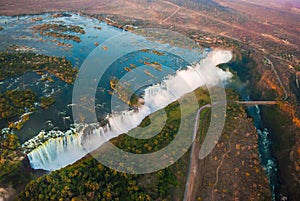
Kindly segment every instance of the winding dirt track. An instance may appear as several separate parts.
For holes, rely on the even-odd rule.
[[[163,2],[170,5],[175,6],[178,8],[169,16],[159,23],[163,23],[167,21],[171,18],[176,14],[178,13],[181,8],[181,7],[177,5],[170,2],[165,1],[161,1]]]
[[[227,154],[229,154],[231,151],[231,141],[230,141],[233,134],[233,133],[237,132],[238,129],[237,129],[233,132],[232,132],[228,140],[228,147],[229,147],[227,151],[222,155],[222,157],[221,161],[216,170],[216,180],[212,188],[211,195],[212,201],[215,201],[215,188],[218,183],[219,179],[219,171],[223,164],[225,158]]]

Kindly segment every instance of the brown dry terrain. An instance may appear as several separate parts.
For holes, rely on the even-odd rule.
[[[266,50],[272,45],[272,52],[277,51],[288,50],[299,51],[300,42],[299,38],[300,30],[300,14],[296,12],[283,11],[276,8],[272,8],[266,9],[266,7],[244,1],[225,1],[219,0],[224,7],[204,6],[192,0],[185,1],[179,0],[166,1],[160,0],[126,0],[122,1],[116,0],[103,0],[99,1],[87,0],[56,1],[52,0],[47,1],[43,0],[38,1],[32,0],[27,0],[25,6],[22,1],[14,0],[10,1],[4,0],[1,2],[0,15],[18,15],[32,13],[37,13],[61,10],[78,10],[88,13],[103,13],[110,14],[149,21],[155,24],[162,23],[168,26],[176,25],[178,27],[204,31],[206,32],[237,39],[259,48]],[[230,9],[226,9],[227,6],[236,10]]]
[[[300,10],[299,11],[300,6],[300,2],[297,0],[284,0],[286,1],[279,0],[269,0],[265,1],[255,0],[234,0],[230,2],[240,3],[244,2],[244,3],[256,5],[272,8],[277,8],[294,12],[299,12]],[[216,2],[226,2],[223,0],[216,0]]]
[[[231,106],[227,109],[231,112],[232,116],[227,119],[227,123],[220,139],[213,151],[203,160],[198,160],[198,165],[197,169],[198,175],[198,179],[194,193],[195,197],[189,200],[209,200],[213,201],[224,200],[271,200],[271,196],[268,187],[268,180],[260,164],[258,153],[257,139],[257,135],[250,119],[247,118],[245,111],[241,108],[235,106]]]

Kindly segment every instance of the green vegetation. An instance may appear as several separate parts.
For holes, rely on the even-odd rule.
[[[103,29],[99,26],[94,26],[95,29],[101,30]]]
[[[36,100],[36,94],[33,92],[29,90],[9,90],[11,91],[6,91],[6,95],[16,107],[25,107],[29,108],[33,106],[33,104]]]
[[[0,81],[10,77],[21,75],[27,72],[33,71],[39,74],[51,73],[52,74],[68,83],[73,83],[77,74],[77,69],[72,68],[71,63],[64,58],[53,57],[35,54],[33,53],[14,53],[2,52],[0,55]],[[14,188],[18,188],[31,180],[32,178],[30,171],[23,169],[25,168],[22,162],[24,155],[20,146],[17,136],[13,134],[1,134],[0,139],[0,184],[4,184],[2,186],[10,185]],[[29,118],[29,114],[21,115],[28,111],[30,112],[36,110],[34,103],[38,101],[37,95],[29,89],[24,90],[7,90],[4,94],[0,94],[0,119],[7,119],[11,120],[11,118],[19,117],[18,121],[14,122],[7,122],[10,129],[21,129],[23,125]],[[41,97],[41,106],[46,107],[50,105],[54,102],[53,98]]]
[[[152,67],[157,70],[160,71],[162,71],[162,64],[161,64],[157,62],[150,62],[152,63],[144,61],[144,64],[148,66]]]
[[[38,25],[31,27],[35,30],[41,31],[44,32],[48,31],[65,32],[74,32],[76,33],[85,34],[85,32],[83,28],[79,26],[71,25],[69,26],[61,24],[40,24],[42,25]]]
[[[25,111],[25,107],[32,111],[34,110],[33,106],[35,101],[37,100],[36,94],[33,92],[29,90],[8,90],[4,95],[0,93],[0,112],[1,114],[0,119],[3,119],[15,117],[20,115],[24,113]]]
[[[45,96],[41,98],[41,107],[44,109],[46,109],[50,106],[55,102],[54,98],[50,96],[49,97],[45,97]]]
[[[16,171],[20,168],[20,160],[17,158],[21,156],[17,149],[21,146],[16,135],[12,134],[3,134],[1,135],[0,136],[0,165],[0,182],[4,182],[3,181],[7,176]]]
[[[26,111],[27,110],[30,112],[35,111],[34,103],[36,102],[37,98],[36,94],[33,91],[29,90],[8,90],[4,94],[0,94],[0,120],[3,119],[8,119],[16,117],[20,117],[18,121],[14,122],[9,122],[7,126],[11,129],[15,129],[20,130],[23,126],[24,123],[29,120],[29,114],[23,115]]]
[[[19,110],[18,110],[10,104],[9,99],[7,98],[2,94],[0,94],[0,107],[1,119],[10,118],[15,116],[21,113],[23,113]]]
[[[18,200],[61,200],[66,201],[70,200],[74,201],[79,200],[99,200],[103,201],[108,200],[122,200],[126,201],[139,200],[152,200],[150,195],[142,191],[137,181],[140,176],[138,175],[131,175],[114,171],[103,166],[94,159],[90,157],[85,159],[72,166],[58,171],[51,172],[51,174],[44,176],[29,184],[26,188],[24,192],[20,194]],[[166,179],[170,178],[168,168],[155,173],[158,179],[157,188],[160,192],[158,193],[165,195],[164,189],[165,185],[159,185],[159,182],[165,182]]]
[[[70,32],[82,34],[86,34],[85,33],[84,29],[80,26],[71,25],[69,26],[61,24],[40,24],[42,25],[37,25],[32,27],[33,30],[38,31],[41,35],[48,36],[56,38],[61,38],[65,40],[72,40],[79,43],[81,41],[80,37],[73,35],[65,33],[63,32]]]
[[[0,27],[0,31],[2,31],[4,29],[1,25]]]
[[[22,162],[21,162],[24,156],[24,155],[20,147],[20,144],[17,136],[13,134],[0,134],[0,184],[11,185],[15,186],[20,184],[25,181],[29,179],[28,173],[22,171]]]
[[[82,41],[81,40],[80,37],[68,34],[53,32],[45,32],[47,33],[42,33],[42,35],[47,36],[53,37],[56,38],[61,38],[65,40],[72,40],[78,43]]]
[[[121,81],[115,77],[112,77],[110,81],[110,85],[111,89],[109,92],[111,94],[115,93],[120,100],[127,104],[131,106],[136,106],[138,103],[138,98],[139,98],[134,92],[133,94],[128,84],[129,83],[124,82],[118,83]]]
[[[24,74],[24,73],[32,71],[38,73],[36,74],[43,75],[49,73],[66,82],[67,83],[72,84],[75,80],[78,72],[78,68],[73,68],[71,63],[64,58],[53,57],[51,56],[40,55],[33,53],[16,53],[0,52],[0,80],[3,80],[12,77]],[[34,103],[38,101],[38,97],[34,92],[29,89],[24,90],[9,90],[2,94],[0,92],[0,119],[6,119],[13,122],[6,122],[9,128],[14,129],[20,130],[25,122],[29,120],[29,114],[23,115],[26,112],[31,112],[36,110]],[[46,109],[56,101],[52,97],[42,97],[40,101],[41,101],[41,107]],[[40,79],[44,81],[55,82],[50,76],[45,76]],[[11,118],[19,117],[19,120],[11,119]]]
[[[78,71],[78,69],[72,67],[72,64],[64,58],[49,56],[41,55],[33,53],[14,53],[0,52],[0,80],[15,76],[24,74],[25,72],[34,71],[38,73],[43,74],[44,72],[48,72],[54,75],[64,81],[71,84],[75,81]]]
[[[152,50],[153,53],[159,56],[162,56],[166,54],[164,52],[160,52],[155,50]]]
[[[33,18],[30,20],[34,22],[41,21],[44,19],[42,17],[36,17],[38,18]]]

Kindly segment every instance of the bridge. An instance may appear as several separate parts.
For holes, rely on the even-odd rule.
[[[276,105],[280,102],[276,101],[233,101],[238,104],[250,106],[259,105]]]

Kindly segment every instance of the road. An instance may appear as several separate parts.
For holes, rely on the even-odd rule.
[[[216,170],[216,180],[212,188],[211,195],[211,200],[214,201],[215,201],[215,187],[217,186],[219,179],[219,171],[223,164],[225,158],[227,154],[229,154],[231,151],[231,140],[233,133],[236,133],[237,132],[239,128],[238,129],[234,129],[236,130],[232,132],[228,140],[228,149],[222,156],[222,158],[219,165],[218,166]]]
[[[279,103],[276,101],[234,101],[235,103],[245,105],[251,106],[254,105],[275,105]]]
[[[181,8],[181,7],[177,5],[170,2],[165,1],[161,1],[163,2],[170,5],[175,6],[178,8],[169,16],[160,22],[160,24],[161,24],[167,21],[171,18],[177,13],[178,13]]]
[[[207,104],[198,109],[197,114],[195,120],[193,137],[193,141],[194,141],[192,145],[190,157],[189,169],[187,174],[187,178],[184,195],[183,201],[194,201],[194,197],[193,199],[194,194],[193,192],[195,189],[195,185],[197,177],[197,173],[199,163],[198,160],[198,156],[200,148],[200,146],[199,141],[197,141],[195,140],[197,135],[200,118],[199,118],[201,113],[203,109],[208,108],[212,107],[211,106],[210,104]]]

